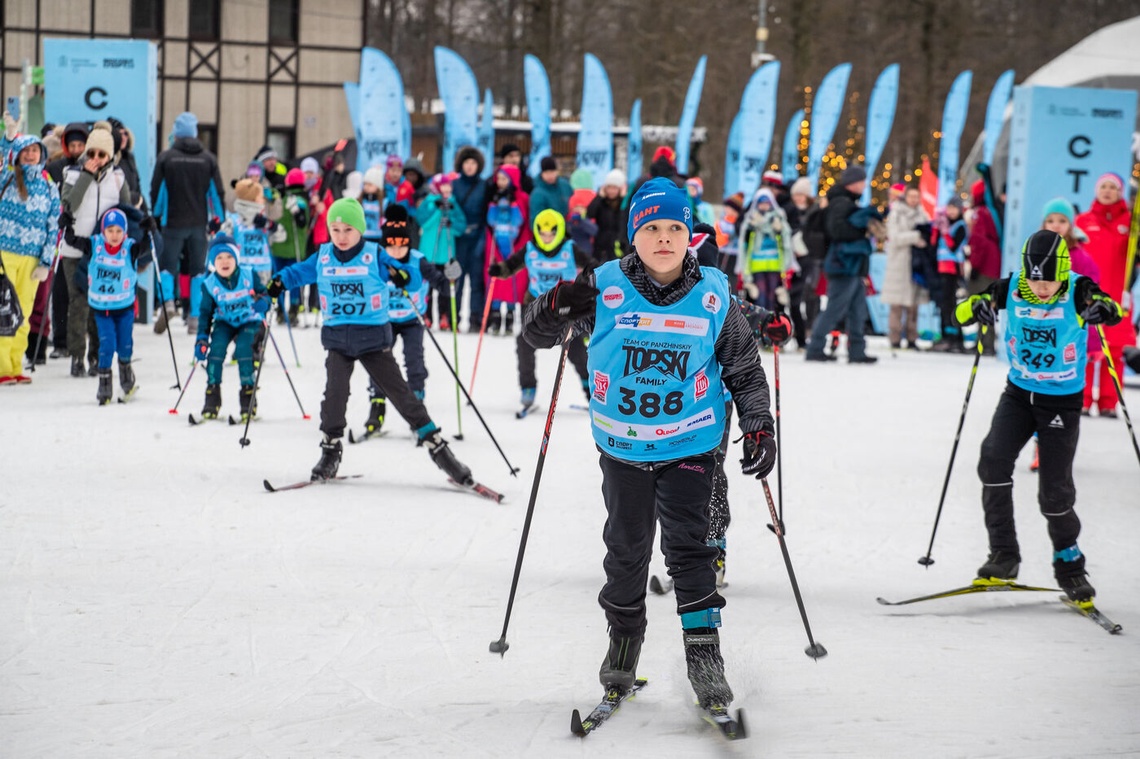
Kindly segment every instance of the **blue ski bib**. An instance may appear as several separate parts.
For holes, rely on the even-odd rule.
[[[272,272],[272,263],[267,232],[253,227],[246,227],[238,223],[234,223],[234,235],[240,249],[239,265],[255,272]]]
[[[382,276],[378,263],[379,249],[375,243],[366,243],[358,254],[347,263],[342,263],[331,253],[332,243],[325,243],[318,252],[317,283],[321,309],[327,326],[337,326],[347,324],[383,325],[389,322],[388,305],[388,282],[386,276]]]
[[[100,310],[122,309],[132,305],[135,301],[135,287],[137,276],[135,265],[131,259],[130,251],[135,241],[125,237],[118,254],[107,253],[102,235],[95,235],[90,238],[92,253],[88,269],[88,302],[91,307]]]
[[[363,199],[361,205],[364,212],[365,224],[365,231],[362,235],[369,240],[379,240],[381,236],[382,206],[381,200],[377,199],[373,200]]]
[[[724,273],[702,266],[702,280],[681,300],[668,306],[655,306],[638,293],[621,270],[619,261],[611,261],[595,270],[597,297],[595,325],[590,341],[588,366],[591,380],[590,413],[595,444],[614,458],[636,461],[663,461],[704,454],[718,447],[723,433],[725,408],[720,368],[715,355],[715,344],[730,306],[728,283]]]
[[[1087,329],[1079,324],[1073,294],[1077,275],[1070,273],[1067,290],[1052,304],[1032,304],[1022,298],[1016,287],[1016,278],[1011,280],[1006,305],[1007,316],[1006,347],[1011,366],[1008,376],[1009,381],[1024,390],[1051,395],[1065,395],[1083,391],[1085,384],[1085,369],[1087,358]]]
[[[215,318],[233,326],[240,326],[250,322],[259,321],[261,318],[253,308],[253,274],[248,268],[239,267],[237,284],[233,290],[225,286],[216,272],[206,277],[204,285],[215,302]]]
[[[573,242],[567,240],[553,256],[548,256],[538,249],[533,242],[527,244],[525,263],[529,278],[528,291],[535,298],[552,289],[560,281],[573,281],[578,273],[573,253]]]
[[[389,300],[388,313],[391,322],[404,323],[415,321],[417,313],[421,315],[425,313],[430,284],[424,279],[419,289],[414,291],[408,291],[410,297],[406,297],[403,290],[399,289],[389,281]],[[412,248],[406,263],[418,269],[424,257],[421,251]]]

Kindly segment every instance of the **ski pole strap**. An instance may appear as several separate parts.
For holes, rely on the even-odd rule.
[[[698,611],[688,612],[681,615],[682,628],[686,630],[706,628],[716,628],[721,626],[721,617],[719,608],[709,608]]]

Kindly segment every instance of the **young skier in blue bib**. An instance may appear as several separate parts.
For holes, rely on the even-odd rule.
[[[326,360],[327,382],[321,407],[322,457],[312,471],[313,481],[335,477],[342,455],[342,441],[351,374],[357,360],[414,429],[420,445],[426,445],[435,464],[461,486],[474,483],[469,469],[457,460],[421,401],[411,391],[392,355],[393,338],[389,312],[389,281],[401,290],[416,291],[422,283],[418,267],[392,259],[383,248],[362,238],[366,227],[363,208],[357,200],[343,197],[331,205],[327,218],[331,240],[303,262],[282,269],[266,288],[273,298],[288,289],[316,283],[323,320],[321,340],[328,353]]]
[[[1087,576],[1085,558],[1077,543],[1081,525],[1073,507],[1077,498],[1071,470],[1077,445],[1085,379],[1087,325],[1119,323],[1123,310],[1090,279],[1072,274],[1066,240],[1051,230],[1039,230],[1029,237],[1022,248],[1020,273],[998,281],[984,292],[958,304],[955,317],[965,326],[976,321],[992,329],[999,309],[1007,313],[1006,347],[1011,365],[1006,386],[981,449],[978,471],[983,486],[982,500],[989,543],[989,558],[978,570],[979,579],[1005,581],[1016,579],[1021,558],[1015,529],[1012,476],[1017,456],[1028,441],[1037,433],[1040,458],[1038,500],[1054,548],[1053,567],[1056,580],[1072,601],[1091,603],[1095,592]]]
[[[239,402],[243,421],[257,413],[254,404],[254,358],[255,344],[264,326],[263,319],[271,303],[259,276],[249,266],[239,266],[241,247],[237,240],[221,233],[212,240],[207,257],[207,267],[212,271],[201,283],[195,351],[195,360],[207,362],[207,384],[202,415],[205,419],[217,418],[221,405],[221,384],[227,349],[232,341],[240,379]]]
[[[491,278],[507,279],[525,266],[529,279],[528,289],[524,297],[524,307],[562,282],[574,281],[580,268],[587,271],[594,268],[595,263],[591,257],[575,247],[573,241],[567,238],[565,218],[557,210],[545,209],[536,215],[533,225],[533,238],[526,246],[503,261],[491,263],[487,272]],[[521,389],[521,405],[528,410],[535,402],[537,382],[535,371],[535,348],[520,334],[516,339],[519,384]],[[568,357],[575,368],[588,398],[590,394],[587,367],[587,351],[583,341],[577,337],[571,342]]]
[[[722,380],[737,405],[744,444],[743,472],[763,478],[772,470],[776,454],[768,387],[751,328],[731,299],[727,278],[714,268],[702,267],[687,250],[692,231],[691,209],[684,191],[667,179],[657,177],[643,184],[629,204],[628,236],[636,253],[607,263],[572,282],[560,282],[527,308],[524,335],[534,347],[549,348],[565,340],[569,328],[590,334],[589,357],[592,429],[603,475],[602,495],[609,515],[604,529],[606,582],[598,598],[608,620],[610,643],[598,676],[609,694],[632,688],[646,624],[645,594],[656,523],[661,522],[661,545],[675,588],[689,678],[702,707],[727,707],[732,698],[719,645],[720,612],[726,601],[717,591],[713,566],[718,548],[706,544],[714,469],[725,422]]]
[[[149,236],[138,243],[127,235],[128,221],[123,211],[113,207],[102,216],[99,233],[90,237],[77,237],[71,225],[65,227],[64,238],[68,244],[82,252],[83,257],[76,271],[77,285],[81,291],[86,290],[88,304],[93,315],[99,337],[97,403],[107,405],[112,397],[112,359],[118,354],[120,385],[125,399],[129,398],[137,389],[131,365],[138,261],[150,254]],[[154,229],[154,221],[148,217],[143,223],[148,231]]]

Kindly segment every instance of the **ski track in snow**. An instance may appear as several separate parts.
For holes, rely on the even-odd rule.
[[[969,373],[971,356],[890,355],[882,339],[871,339],[877,367],[806,364],[798,354],[781,354],[783,487],[788,546],[814,634],[830,655],[813,662],[760,489],[738,472],[736,446],[729,455],[731,526],[723,638],[729,680],[750,721],[751,739],[729,745],[699,720],[686,676],[672,598],[648,595],[649,626],[639,672],[651,684],[583,744],[567,730],[571,709],[589,710],[601,696],[595,673],[606,646],[605,620],[595,600],[602,581],[600,476],[585,414],[565,409],[580,399],[576,375],[568,369],[507,639],[512,646],[502,659],[487,649],[500,633],[545,415],[518,420],[514,340],[486,337],[475,399],[520,476],[513,479],[470,408],[464,407],[464,441],[451,444],[479,480],[507,495],[501,506],[451,488],[393,411],[387,423],[396,434],[345,449],[341,471],[363,479],[274,494],[263,492],[262,478],[281,485],[304,479],[317,458],[324,369],[318,329],[294,331],[304,368],[289,371],[313,420],[303,421],[274,354],[266,366],[249,448],[239,448],[240,428],[185,423],[202,401],[205,377],[196,377],[175,417],[167,341],[139,325],[135,334],[140,391],[131,404],[94,405],[95,379],[70,379],[65,361],[48,361],[30,387],[0,388],[7,479],[0,510],[0,755],[17,759],[48,757],[574,757],[615,751],[653,756],[1043,757],[1140,756],[1140,565],[1133,559],[1140,523],[1139,473],[1123,422],[1084,418],[1075,469],[1082,540],[1101,607],[1126,630],[1112,637],[1044,593],[992,594],[887,608],[876,603],[965,585],[987,553],[976,468],[978,450],[1004,382],[1005,366],[987,358],[980,367],[929,569],[921,568]],[[1026,448],[1014,476],[1024,583],[1051,585],[1050,548]],[[429,409],[449,437],[456,432],[454,388],[435,348],[427,344]],[[366,378],[357,370],[347,420],[358,427],[367,414]],[[540,401],[547,404],[558,355],[539,352]],[[237,372],[226,366],[222,414],[237,412]],[[468,378],[477,338],[461,334],[461,376]],[[193,338],[174,330],[178,355],[189,356]],[[659,555],[649,571],[666,575]],[[762,356],[771,382],[772,355]]]

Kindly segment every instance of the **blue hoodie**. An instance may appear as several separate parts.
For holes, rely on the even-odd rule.
[[[0,250],[38,258],[42,265],[50,266],[58,239],[58,220],[60,213],[59,189],[44,175],[46,151],[38,138],[32,135],[21,135],[10,141],[0,133],[0,154],[5,158],[3,173],[0,181]],[[40,160],[36,165],[18,166],[18,154],[31,145],[40,145]],[[26,200],[21,197],[14,174],[22,170],[28,195]]]

